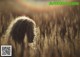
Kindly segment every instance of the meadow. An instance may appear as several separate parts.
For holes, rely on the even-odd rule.
[[[35,21],[37,25],[37,30],[36,28],[37,32],[36,31],[37,36],[34,39],[33,43],[29,43],[25,40],[27,40],[25,36],[24,43],[25,47],[23,50],[21,44],[15,44],[15,40],[14,42],[11,38],[7,39],[7,36],[5,40],[5,34],[8,27],[11,21],[15,19],[17,17],[22,15],[22,13],[18,13],[10,11],[4,10],[6,11],[1,11],[0,14],[0,45],[5,44],[9,44],[13,46],[13,56],[11,57],[22,57],[19,55],[23,53],[21,52],[24,52],[23,57],[80,57],[80,5],[78,6],[66,6],[65,8],[63,7],[62,9],[58,9],[58,13],[57,10],[50,11],[40,12],[29,12],[24,15],[28,16]]]

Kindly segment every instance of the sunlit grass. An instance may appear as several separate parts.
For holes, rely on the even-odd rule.
[[[80,12],[79,12],[80,8],[76,10],[77,12],[75,12],[75,8],[73,8],[71,9],[70,7],[69,11],[65,11],[67,12],[63,11],[61,13],[61,11],[58,13],[53,12],[55,11],[51,12],[43,13],[31,15],[31,18],[34,19],[37,24],[37,30],[36,32],[37,36],[35,38],[33,43],[28,43],[28,42],[24,40],[25,48],[23,49],[24,51],[24,57],[80,57],[80,18],[78,13],[79,13],[80,13]],[[22,48],[21,44],[15,43],[16,42],[11,39],[13,38],[9,38],[5,37],[5,32],[7,28],[10,23],[16,16],[14,17],[10,12],[10,16],[11,16],[9,20],[11,20],[9,21],[6,20],[5,22],[6,17],[7,16],[4,16],[5,18],[3,18],[3,24],[1,24],[0,28],[0,32],[4,34],[2,36],[2,38],[0,38],[0,44],[11,44],[13,47],[14,53],[14,57],[20,57],[21,52],[21,48]],[[2,31],[2,29],[1,29],[5,24],[5,29],[3,33]],[[27,40],[27,37],[24,38]]]

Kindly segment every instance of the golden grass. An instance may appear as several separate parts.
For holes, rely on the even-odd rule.
[[[51,12],[39,13],[34,13],[34,15],[30,13],[32,15],[28,15],[33,19],[34,19],[37,24],[38,28],[39,27],[36,33],[37,33],[37,34],[36,38],[35,38],[33,43],[27,43],[27,41],[25,41],[25,48],[22,49],[24,52],[24,57],[80,57],[80,15],[79,17],[80,13],[80,7],[78,6],[74,7],[76,6],[72,7],[67,7],[67,8],[63,10],[58,10],[61,12],[56,13],[56,11]],[[20,57],[22,45],[21,47],[21,44],[15,44],[15,40],[14,42],[11,38],[7,38],[7,40],[4,36],[4,34],[3,35],[1,39],[0,37],[0,45],[3,44],[11,44],[13,47],[14,57]],[[8,21],[5,21],[6,17],[7,16],[3,16],[5,17],[3,24],[0,23],[1,27],[0,25],[0,30],[2,30],[2,28],[5,24],[5,26],[9,25]],[[11,21],[13,17],[15,17],[11,15],[10,19]],[[2,32],[0,31],[1,33],[6,33],[4,32]],[[7,29],[3,30],[5,31]],[[2,22],[1,20],[0,22]],[[6,28],[8,27],[4,27]],[[26,40],[26,37],[25,38]]]

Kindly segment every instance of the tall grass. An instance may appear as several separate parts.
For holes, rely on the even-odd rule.
[[[80,57],[80,15],[79,17],[80,13],[80,6],[75,6],[73,7],[68,7],[62,10],[58,10],[61,11],[57,13],[56,11],[51,12],[39,13],[32,13],[34,14],[28,13],[30,14],[29,16],[37,23],[37,27],[38,27],[36,34],[37,32],[37,36],[35,38],[33,43],[28,43],[27,41],[23,41],[25,42],[25,48],[23,49],[24,51],[24,57]],[[0,38],[0,45],[5,44],[11,44],[13,47],[13,57],[20,57],[21,51],[21,44],[15,44],[15,40],[14,42],[11,38],[7,38],[6,39],[5,34],[3,34],[2,38]],[[1,22],[0,20],[0,33],[4,33],[2,31],[3,29],[3,25],[6,29],[4,29],[4,32],[7,28],[8,24],[9,26],[9,21],[6,20],[6,17],[8,17],[3,15],[3,18],[0,18]],[[11,20],[10,21],[13,19],[16,19],[14,18],[18,16],[16,15],[17,16],[13,16],[12,12],[10,15],[10,18],[7,18]],[[27,39],[26,36],[25,39]]]

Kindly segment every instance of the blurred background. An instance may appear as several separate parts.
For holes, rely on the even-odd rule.
[[[10,43],[8,43],[8,41],[3,38],[7,38],[6,37],[4,37],[4,36],[8,27],[9,26],[11,21],[15,19],[16,17],[25,15],[26,16],[27,16],[34,20],[39,28],[38,34],[39,33],[35,39],[36,45],[33,47],[31,47],[31,46],[24,49],[23,49],[25,53],[24,56],[25,57],[80,57],[80,5],[74,6],[63,5],[61,6],[59,5],[55,6],[57,5],[49,6],[48,3],[50,1],[76,1],[80,2],[79,0],[0,0],[0,45],[3,44],[11,44],[16,48],[13,49],[17,51],[13,52],[15,53],[15,57],[20,57],[20,54],[22,53],[19,53],[20,49],[16,49],[21,47],[21,44],[17,44],[17,46],[14,44],[12,43],[16,43],[14,42],[16,41],[10,40]]]

